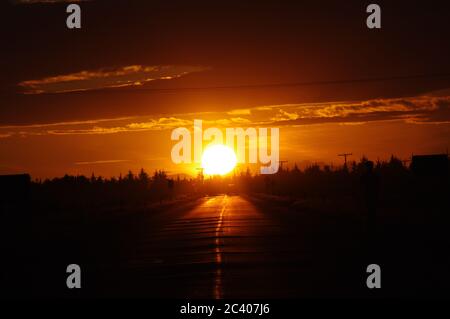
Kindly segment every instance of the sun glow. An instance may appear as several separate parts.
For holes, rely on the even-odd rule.
[[[237,160],[236,156],[234,152],[230,147],[224,145],[218,144],[209,147],[203,152],[201,164],[205,174],[210,175],[224,175],[232,171],[235,166],[236,166]]]

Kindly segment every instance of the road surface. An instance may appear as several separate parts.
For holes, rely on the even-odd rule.
[[[143,227],[136,231],[141,233],[136,240],[120,249],[124,251],[118,259],[114,260],[99,258],[97,263],[92,264],[92,280],[96,280],[96,289],[101,290],[101,295],[116,295],[193,298],[256,297],[266,292],[276,275],[267,267],[277,255],[276,238],[282,235],[279,225],[262,213],[247,200],[239,196],[222,195],[202,198],[195,207],[184,212],[173,214],[168,212],[162,216],[163,220],[156,226],[149,224],[147,233],[145,229],[146,220],[142,221]],[[114,278],[115,286],[111,287],[110,278]]]
[[[41,226],[33,227],[35,239],[29,244],[31,255],[25,259],[33,264],[27,264],[28,275],[22,276],[23,270],[18,271],[17,276],[25,277],[23,285],[11,282],[18,295],[30,292],[32,296],[44,296],[184,298],[268,298],[329,296],[342,296],[352,284],[348,273],[357,277],[357,284],[363,283],[364,270],[360,264],[356,270],[348,265],[351,258],[342,247],[350,247],[349,242],[355,242],[347,232],[336,226],[336,219],[314,218],[312,213],[304,211],[285,211],[267,199],[259,201],[242,196],[232,195],[220,195],[202,198],[190,203],[180,204],[159,212],[147,211],[137,213],[124,210],[121,216],[108,218],[104,213],[97,221],[93,216],[75,222],[65,221],[60,224],[43,220]],[[82,290],[68,290],[65,285],[67,264],[78,263],[82,270]],[[28,287],[32,281],[31,291],[21,287]],[[342,240],[347,237],[351,239],[346,242]]]
[[[268,271],[268,263],[272,262],[278,249],[274,244],[275,238],[282,235],[280,225],[263,214],[247,200],[239,196],[230,196],[224,195],[206,198],[196,207],[178,218],[169,222],[160,230],[150,235],[154,244],[158,245],[162,243],[163,250],[157,247],[153,254],[154,261],[170,269],[178,269],[173,273],[167,273],[167,280],[175,286],[182,285],[175,290],[182,291],[188,296],[195,297],[204,297],[223,298],[228,295],[236,297],[248,297],[263,293],[273,274]],[[173,290],[169,286],[168,291]]]
[[[119,295],[180,298],[270,298],[313,296],[324,289],[330,292],[329,264],[337,259],[332,252],[324,258],[315,254],[310,245],[321,248],[318,242],[312,243],[305,234],[310,226],[305,223],[304,230],[279,217],[276,210],[270,209],[264,213],[247,199],[240,196],[221,195],[201,199],[193,209],[177,214],[167,213],[158,227],[151,227],[145,232],[145,221],[141,228],[142,235],[133,244],[129,243],[123,248],[126,252],[123,257],[99,268],[98,264],[91,266],[99,269],[91,274],[102,291],[101,295]],[[114,287],[111,286],[111,278],[114,278]],[[332,282],[332,289],[336,288],[336,283]],[[99,259],[100,264],[104,261]]]
[[[117,213],[101,211],[96,214],[37,216],[32,223],[25,224],[20,219],[7,241],[14,243],[7,252],[9,256],[3,264],[3,290],[13,297],[115,297],[168,298],[284,298],[388,296],[414,296],[429,292],[428,287],[447,287],[440,279],[445,272],[436,272],[431,285],[433,263],[428,263],[430,256],[446,256],[436,244],[420,247],[424,242],[410,229],[410,236],[403,238],[406,232],[398,230],[397,224],[385,225],[385,238],[377,242],[380,247],[372,249],[367,244],[363,226],[358,215],[345,210],[330,208],[324,210],[311,204],[286,204],[272,196],[254,196],[220,195],[163,205],[156,209],[121,208]],[[366,267],[375,261],[383,266],[383,289],[375,292],[366,288]],[[82,289],[66,289],[67,266],[74,263],[80,265],[82,272]],[[421,279],[417,284],[412,277]],[[404,267],[419,263],[416,267]]]

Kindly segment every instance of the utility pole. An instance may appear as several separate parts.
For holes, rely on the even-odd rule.
[[[204,168],[203,167],[197,168],[195,169],[199,171],[199,175],[202,183],[203,185],[204,176],[203,174]]]
[[[339,155],[337,156],[344,157],[344,166],[347,167],[347,156],[351,156],[354,154],[350,153],[341,153],[343,154],[337,154]]]

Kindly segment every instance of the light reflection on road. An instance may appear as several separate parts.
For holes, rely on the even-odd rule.
[[[222,291],[222,261],[221,238],[221,232],[223,232],[222,226],[225,212],[227,208],[228,200],[227,194],[222,199],[222,207],[220,211],[219,218],[216,229],[215,236],[216,236],[215,241],[215,245],[216,259],[217,267],[214,284],[214,299],[221,299],[223,294]]]
[[[152,235],[159,243],[164,242],[164,251],[157,257],[163,261],[164,267],[182,267],[182,271],[175,276],[189,276],[190,288],[192,296],[205,297],[205,288],[209,286],[210,292],[207,296],[217,299],[226,298],[228,291],[237,289],[235,282],[240,285],[248,279],[246,268],[254,278],[256,272],[252,265],[263,265],[271,250],[266,243],[272,243],[273,235],[279,233],[279,225],[259,211],[256,207],[243,197],[235,195],[220,195],[206,198],[195,207],[179,217],[167,223],[165,227]],[[266,276],[262,274],[258,278]],[[259,279],[254,279],[259,283]],[[238,278],[236,282],[234,278]]]

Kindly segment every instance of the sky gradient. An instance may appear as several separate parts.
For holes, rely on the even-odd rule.
[[[312,2],[254,1],[110,1],[94,0],[79,2],[82,9],[82,30],[68,30],[65,25],[65,1],[18,1],[2,2],[2,38],[0,86],[0,174],[28,172],[36,179],[71,174],[114,176],[144,167],[148,170],[165,169],[172,173],[195,174],[195,167],[176,166],[170,161],[171,130],[180,126],[192,129],[193,119],[203,119],[205,127],[280,127],[280,156],[291,164],[307,165],[314,162],[341,164],[338,153],[353,152],[355,160],[365,155],[372,159],[387,159],[392,153],[405,160],[414,154],[447,152],[450,139],[450,44],[448,40],[450,32],[448,4],[439,1],[417,5],[409,1],[378,1],[382,9],[382,30],[369,30],[365,25],[367,1],[328,1],[318,4]]]

